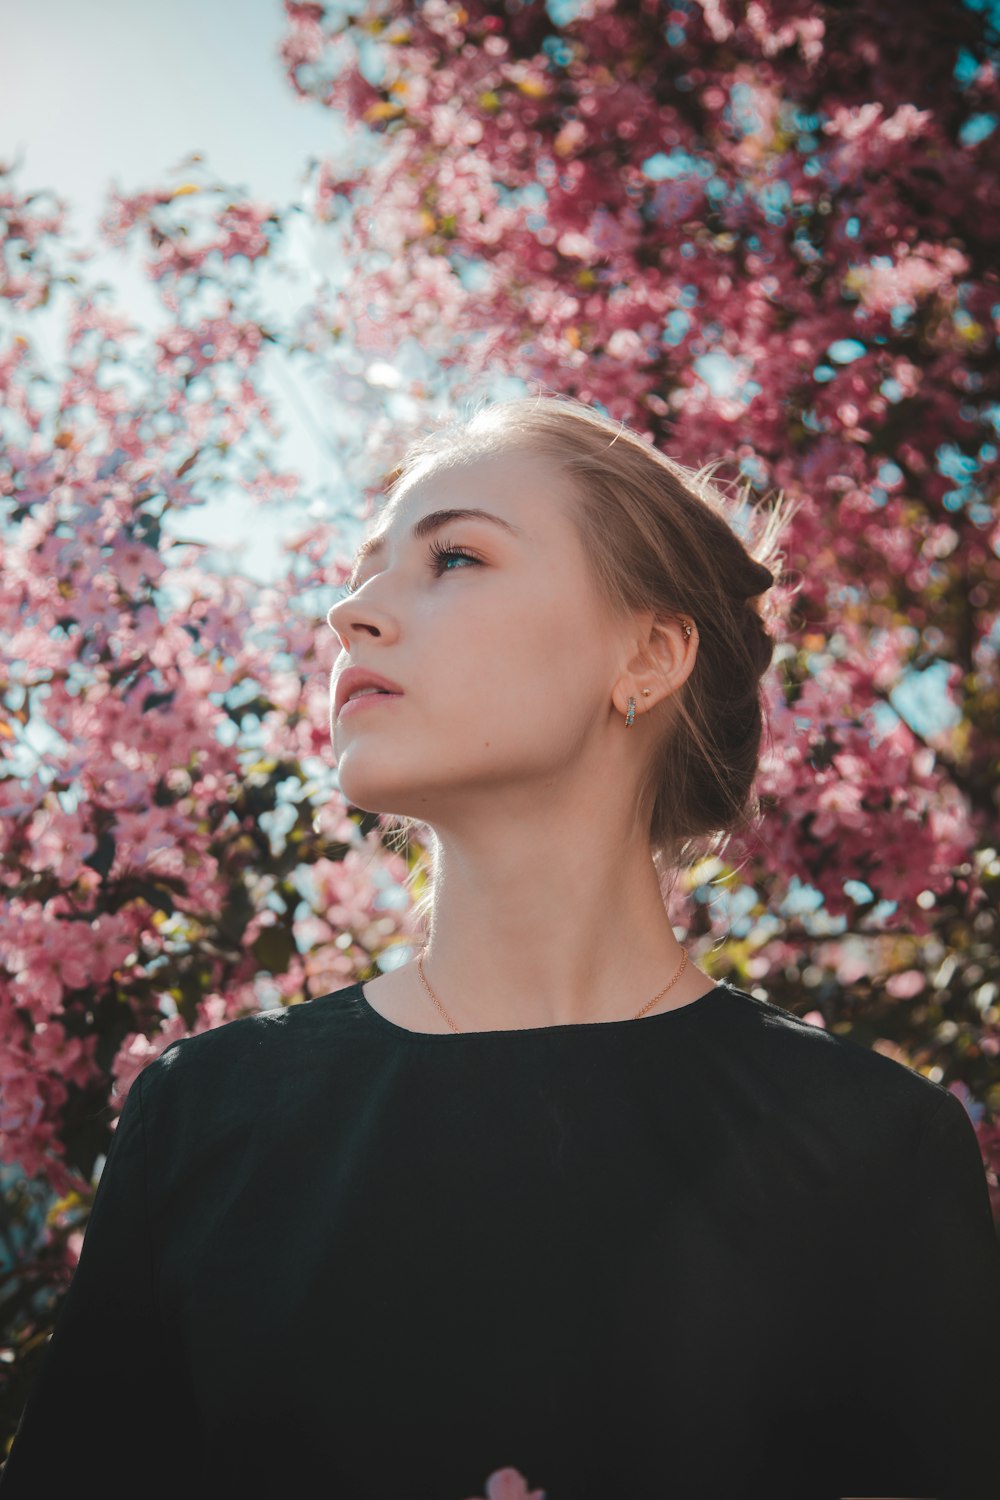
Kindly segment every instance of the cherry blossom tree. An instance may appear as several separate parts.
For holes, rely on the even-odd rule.
[[[726,937],[726,962],[774,1000],[919,1068],[961,1095],[996,1168],[1000,1007],[997,963],[1000,529],[997,516],[1000,161],[997,31],[986,6],[937,0],[921,6],[919,27],[902,1],[850,8],[801,0],[551,1],[547,4],[372,0],[359,10],[288,0],[284,62],[296,90],[346,115],[384,147],[362,175],[326,163],[316,211],[339,222],[353,270],[318,297],[305,326],[317,348],[342,328],[399,378],[399,390],[423,405],[428,365],[447,371],[452,399],[487,369],[598,403],[694,466],[720,456],[761,495],[782,489],[799,503],[786,537],[787,570],[774,593],[779,665],[769,684],[772,743],[759,776],[766,818],[754,843],[693,874],[683,922],[694,935]],[[912,710],[916,686],[934,687],[939,709],[930,727]],[[737,871],[741,881],[735,901],[715,899]]]
[[[811,1020],[880,1049],[953,1088],[971,1112],[988,1163],[1000,1167],[997,763],[1000,758],[997,281],[999,215],[997,38],[983,6],[927,0],[917,27],[902,0],[858,9],[799,0],[504,3],[382,0],[351,10],[290,2],[282,60],[293,88],[355,123],[350,158],[314,162],[302,203],[259,205],[194,161],[174,185],[113,195],[101,230],[105,245],[139,257],[159,308],[155,327],[139,326],[70,241],[65,206],[0,173],[0,613],[5,645],[0,675],[0,1164],[5,1172],[0,1353],[9,1438],[76,1258],[111,1130],[133,1077],[172,1040],[267,1006],[302,1002],[365,976],[409,938],[420,846],[400,852],[380,820],[347,805],[337,789],[328,739],[327,676],[336,647],[322,620],[349,565],[345,522],[365,518],[406,437],[492,383],[572,393],[626,420],[688,464],[717,458],[759,498],[781,489],[798,501],[772,611],[780,644],[768,686],[771,737],[759,778],[765,816],[755,838],[693,868],[672,897],[671,918],[703,965]],[[246,520],[300,497],[303,482],[285,467],[267,373],[274,363],[325,380],[330,412],[351,414],[339,472],[287,549],[285,574],[268,587],[215,565],[208,548],[183,536],[183,518],[217,495],[244,495]],[[274,280],[305,236],[313,269],[298,298],[274,298]],[[922,683],[944,704],[929,727],[913,707]],[[59,315],[59,354],[41,337]]]
[[[8,338],[0,356],[4,447],[0,473],[4,651],[0,729],[3,860],[0,869],[0,1159],[18,1172],[7,1179],[4,1301],[13,1429],[55,1305],[75,1262],[109,1134],[136,1072],[173,1040],[270,1005],[300,1001],[346,984],[406,930],[406,910],[384,898],[402,893],[408,865],[379,838],[377,820],[348,809],[336,788],[329,751],[327,674],[335,653],[320,601],[347,571],[335,525],[291,539],[285,575],[271,588],[210,567],[205,545],[179,539],[166,525],[220,491],[239,485],[250,507],[279,503],[298,483],[266,461],[274,420],[261,390],[260,365],[270,332],[250,313],[253,269],[283,229],[279,217],[208,182],[114,201],[104,229],[111,244],[141,233],[165,317],[156,333],[135,329],[87,274],[87,255],[66,255],[63,205],[18,190],[8,174],[1,187]],[[30,321],[58,301],[64,309],[64,358],[50,368]]]

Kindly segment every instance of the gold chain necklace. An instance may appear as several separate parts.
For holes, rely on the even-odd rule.
[[[420,953],[417,964],[419,977],[427,990],[432,1000],[454,1033],[460,1033],[460,1029],[454,1023],[431,988],[424,974],[422,965],[424,953]],[[684,971],[688,957],[686,949],[682,949],[682,960],[679,968],[669,983],[642,1008],[632,1019],[639,1019],[676,983]]]

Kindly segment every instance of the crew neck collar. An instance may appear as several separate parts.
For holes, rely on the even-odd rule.
[[[683,1005],[642,1017],[590,1022],[564,1023],[535,1027],[476,1030],[456,1032],[425,1032],[413,1030],[390,1020],[374,1007],[365,993],[363,983],[358,981],[351,987],[356,995],[363,1015],[376,1028],[399,1039],[430,1043],[460,1042],[471,1039],[491,1039],[525,1037],[543,1037],[578,1033],[593,1034],[598,1037],[618,1034],[625,1028],[650,1027],[675,1023],[685,1017],[689,1020],[713,1010],[712,1001],[732,992],[731,986],[722,983]]]

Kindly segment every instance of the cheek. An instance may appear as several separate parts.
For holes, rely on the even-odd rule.
[[[421,681],[426,682],[426,699],[458,723],[480,730],[494,744],[508,740],[507,726],[550,725],[562,706],[571,717],[573,701],[590,697],[587,679],[600,675],[599,639],[592,619],[581,619],[578,599],[564,600],[555,581],[537,578],[530,589],[505,590],[502,597],[463,600],[462,610],[423,620],[420,632]]]
[[[471,660],[470,689],[486,723],[495,723],[497,719],[527,723],[547,723],[580,692],[586,673],[585,653],[588,645],[547,617],[540,619],[536,616],[531,619],[508,617],[490,643],[468,640],[464,646]]]

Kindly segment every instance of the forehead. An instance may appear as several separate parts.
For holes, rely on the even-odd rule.
[[[385,550],[386,541],[401,541],[414,527],[416,536],[422,535],[420,521],[444,510],[465,511],[484,510],[501,522],[506,522],[511,534],[537,540],[556,530],[562,522],[562,511],[566,501],[565,486],[556,472],[540,456],[520,451],[507,451],[443,461],[432,455],[396,485],[391,500],[378,519],[375,529],[357,550],[357,561]]]
[[[393,501],[405,506],[412,514],[445,496],[449,503],[476,503],[488,496],[491,502],[518,508],[520,519],[525,520],[557,483],[557,475],[542,456],[515,447],[499,451],[455,457],[429,455],[399,486]]]

